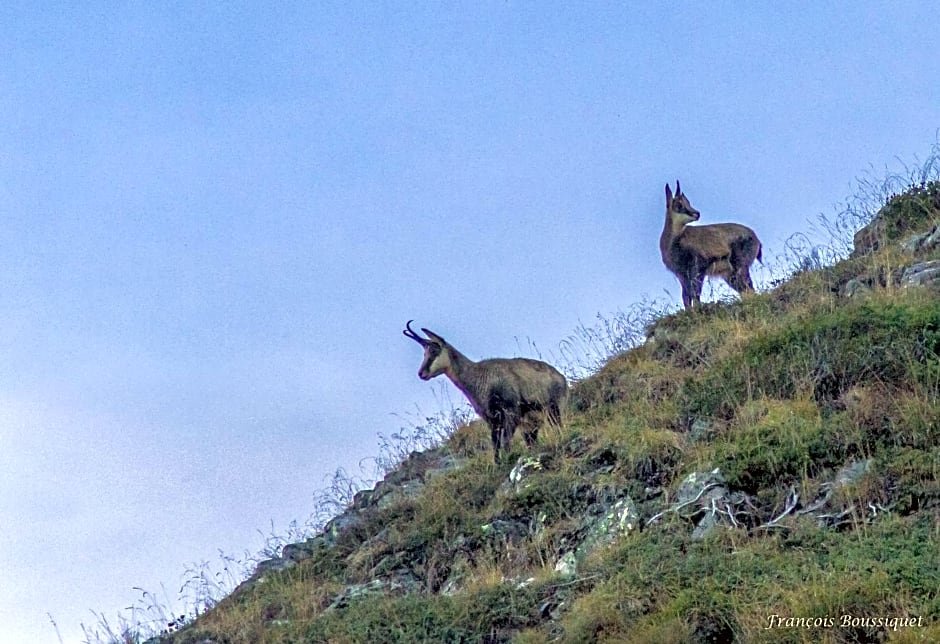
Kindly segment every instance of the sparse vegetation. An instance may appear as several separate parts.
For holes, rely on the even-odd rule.
[[[386,440],[376,465],[401,492],[356,501],[361,482],[340,471],[321,503],[332,515],[354,503],[358,520],[311,546],[308,557],[237,593],[204,581],[213,598],[198,595],[200,618],[158,641],[172,642],[624,642],[940,642],[940,300],[934,287],[900,288],[899,271],[914,262],[940,258],[939,248],[902,250],[899,243],[940,223],[940,145],[929,158],[898,191],[895,179],[860,182],[866,193],[850,201],[836,224],[822,217],[820,227],[831,234],[828,250],[802,246],[763,293],[666,315],[667,306],[649,300],[592,328],[581,327],[561,345],[568,376],[576,376],[563,429],[541,436],[534,455],[515,442],[505,464],[492,463],[485,426],[462,411],[426,418]],[[713,508],[728,518],[703,534],[692,533],[707,511],[686,502],[676,511],[681,484],[691,474],[716,470],[741,510]],[[600,517],[627,498],[639,519],[602,547],[583,549]],[[850,256],[850,239],[862,223],[877,241]],[[438,471],[410,453],[429,449],[452,466]],[[843,287],[852,279],[865,281],[866,295],[847,296]],[[105,641],[138,642],[121,625]],[[577,553],[574,573],[556,569],[567,553]],[[316,521],[290,539],[305,540],[324,526]],[[921,620],[916,627],[890,627],[891,618]],[[774,622],[772,618],[809,621],[810,627]]]

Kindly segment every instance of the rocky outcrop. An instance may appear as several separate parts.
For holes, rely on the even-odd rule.
[[[904,268],[900,278],[900,283],[901,287],[922,286],[936,287],[940,286],[940,260],[932,260],[914,264]]]
[[[327,523],[319,534],[304,541],[284,545],[279,556],[258,562],[252,575],[238,586],[233,595],[265,582],[270,574],[286,570],[311,557],[321,549],[333,547],[344,534],[354,530],[365,522],[366,512],[372,509],[382,509],[400,501],[417,497],[428,482],[441,475],[461,468],[466,460],[456,457],[441,447],[423,452],[414,452],[392,472],[370,490],[363,490],[356,494],[351,504],[342,512]],[[352,585],[343,591],[333,603],[347,601],[351,598],[372,593],[387,591],[401,591],[409,592],[415,588],[413,577],[408,570],[394,570],[387,578],[375,579],[368,583]]]
[[[648,520],[647,525],[654,524],[668,514],[673,513],[683,517],[693,524],[692,535],[693,539],[701,539],[711,534],[718,525],[737,527],[753,525],[755,509],[748,495],[740,491],[732,491],[728,488],[726,480],[718,468],[708,472],[693,472],[686,476],[677,489],[675,502],[665,509]]]
[[[934,182],[912,190],[912,194],[892,199],[875,217],[871,222],[855,233],[852,257],[859,258],[883,249],[892,244],[911,257],[923,260],[904,264],[891,270],[879,269],[876,274],[865,272],[849,279],[839,287],[839,296],[850,298],[865,296],[878,286],[893,284],[903,287],[923,287],[940,288],[940,260],[932,259],[940,245],[940,207],[940,184]]]
[[[868,224],[857,231],[854,236],[852,257],[861,257],[880,250],[893,243],[899,243],[902,249],[911,252],[927,250],[936,244],[940,236],[937,232],[936,224],[940,217],[940,181],[931,181],[912,186],[902,194],[892,196]],[[920,233],[900,242],[911,231],[921,230],[933,226],[929,233]]]
[[[940,225],[936,225],[930,231],[914,235],[906,239],[900,243],[901,250],[912,254],[932,250],[940,246]]]

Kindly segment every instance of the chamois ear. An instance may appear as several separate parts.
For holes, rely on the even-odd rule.
[[[446,341],[442,337],[438,335],[426,328],[421,329],[425,334],[426,336],[432,340],[440,343],[441,344],[446,344]]]
[[[667,208],[669,206],[672,200],[673,196],[673,194],[670,185],[667,183],[665,186],[665,192],[667,204]]]
[[[410,325],[413,320],[409,320],[406,324],[406,329],[402,332],[405,336],[417,342],[422,346],[426,346],[428,344],[428,340],[425,339],[416,334]]]

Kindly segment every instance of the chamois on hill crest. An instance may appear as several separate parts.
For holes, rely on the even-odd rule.
[[[735,223],[727,223],[693,226],[687,224],[699,220],[700,212],[692,207],[677,179],[675,195],[667,183],[665,187],[666,201],[665,225],[660,240],[660,247],[663,261],[667,268],[676,275],[681,284],[683,304],[687,308],[699,303],[705,276],[721,277],[738,294],[754,290],[749,270],[755,259],[762,261],[762,245],[755,232],[747,226]]]
[[[499,463],[501,450],[508,450],[512,436],[519,425],[524,424],[523,436],[528,446],[534,446],[541,421],[545,415],[552,424],[561,425],[561,408],[567,399],[568,385],[564,376],[556,369],[545,362],[526,358],[493,358],[475,362],[467,358],[440,336],[425,328],[420,329],[427,337],[421,337],[410,327],[411,319],[402,334],[422,345],[425,353],[417,375],[425,381],[444,373],[465,396],[476,412],[490,427],[495,462]]]

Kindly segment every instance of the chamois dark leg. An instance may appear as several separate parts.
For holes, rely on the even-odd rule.
[[[700,298],[705,276],[704,270],[698,271],[697,269],[687,274],[682,281],[682,294],[684,307],[689,308],[695,305],[700,305]]]
[[[536,444],[539,428],[541,413],[532,411],[525,415],[520,423],[522,428],[523,437],[528,447],[532,447]]]
[[[748,239],[735,245],[732,249],[732,254],[730,261],[732,268],[732,276],[728,282],[730,286],[740,293],[754,290],[752,280],[749,271],[751,265],[760,253],[759,241]]]
[[[729,276],[725,280],[730,287],[740,294],[754,290],[752,282],[748,271],[746,267],[742,267],[737,269]]]
[[[693,299],[691,286],[687,284],[690,280],[686,279],[681,282],[682,290],[682,299],[684,308],[689,309],[692,305]]]
[[[491,432],[491,438],[494,456],[494,462],[498,465],[500,461],[500,449],[502,428],[500,422],[493,420],[488,420]]]
[[[512,414],[506,413],[503,417],[501,440],[501,447],[503,451],[508,453],[510,446],[512,437],[519,421],[518,417]]]
[[[733,249],[730,260],[732,271],[726,280],[729,285],[740,294],[746,292],[754,290],[749,270],[750,265],[753,261],[754,249],[750,247],[739,246]]]
[[[556,400],[552,400],[549,405],[548,414],[549,421],[553,424],[559,427],[561,426],[561,411],[558,403]]]
[[[749,269],[746,267],[742,267],[739,272],[739,281],[742,285],[744,291],[753,291],[754,289],[751,277],[749,273]]]
[[[508,451],[512,436],[519,422],[518,414],[502,409],[496,409],[491,411],[487,416],[487,421],[491,429],[491,437],[493,445],[495,463],[499,465],[501,452]]]

